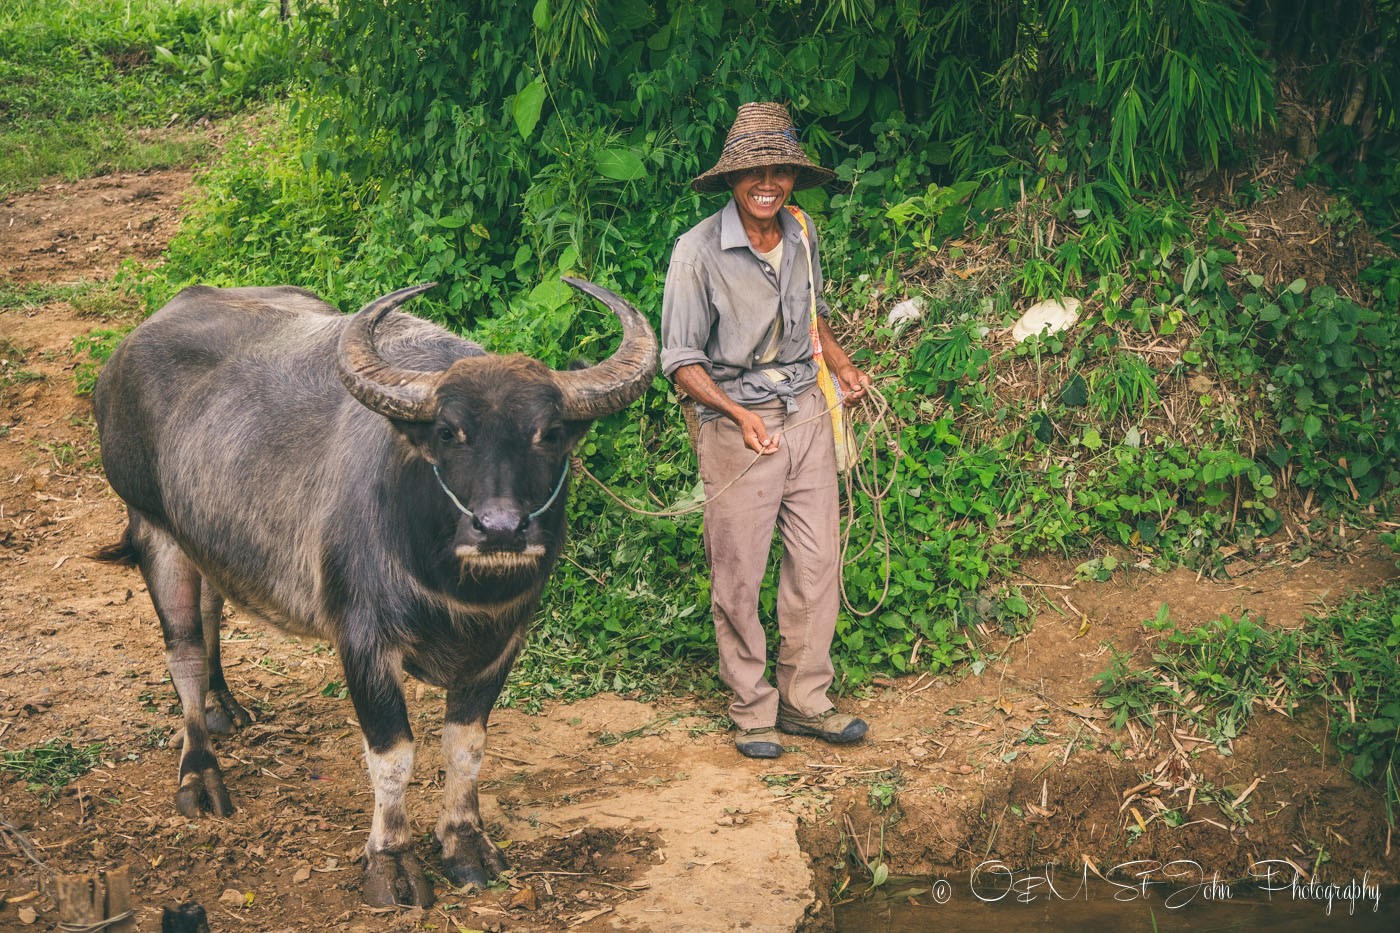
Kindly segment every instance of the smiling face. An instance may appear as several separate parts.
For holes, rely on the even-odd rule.
[[[730,173],[726,176],[734,195],[739,212],[746,225],[767,226],[771,224],[792,192],[797,174],[797,167],[788,165],[759,167]]]

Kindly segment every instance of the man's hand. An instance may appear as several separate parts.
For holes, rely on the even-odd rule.
[[[778,451],[780,444],[780,435],[769,436],[762,418],[757,414],[746,409],[742,409],[735,419],[740,428],[745,445],[756,453],[762,455],[770,455]]]
[[[739,427],[745,445],[757,454],[766,455],[776,453],[779,448],[780,437],[769,435],[761,417],[734,402],[718,387],[704,367],[698,363],[679,367],[672,376],[676,385],[691,399],[722,413]]]
[[[852,363],[832,332],[825,317],[817,317],[817,323],[819,336],[824,356],[828,365],[837,378],[843,394],[844,405],[851,406],[863,400],[867,397],[871,381],[870,377]]]
[[[845,366],[836,371],[836,376],[842,388],[844,405],[851,406],[863,400],[867,395],[871,380],[867,374],[848,362]]]

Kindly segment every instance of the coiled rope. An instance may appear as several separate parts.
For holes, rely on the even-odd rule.
[[[873,384],[867,387],[867,397],[857,405],[871,410],[863,435],[858,437],[854,462],[847,474],[846,505],[840,547],[841,580],[840,585],[842,604],[852,615],[863,618],[879,611],[888,595],[891,576],[891,546],[882,506],[897,477],[900,455],[897,441],[889,425],[889,403]],[[883,570],[882,591],[874,606],[866,611],[855,608],[847,593],[844,568],[879,546],[881,551]],[[572,458],[576,468],[616,503],[634,514],[657,518],[676,518],[696,513],[731,489],[764,455],[756,453],[751,461],[728,482],[696,503],[675,509],[647,510],[626,501],[589,471],[578,456]],[[870,502],[873,515],[869,535],[853,556],[850,552],[852,533],[858,522],[855,490],[859,490]],[[784,426],[785,432],[820,419],[829,419],[831,412],[842,402],[837,403],[812,416]],[[892,466],[882,483],[879,478],[880,454],[882,449],[894,454]]]

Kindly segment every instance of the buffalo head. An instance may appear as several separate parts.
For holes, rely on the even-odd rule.
[[[338,367],[343,384],[360,403],[391,420],[432,475],[429,491],[457,514],[451,544],[463,572],[477,578],[532,571],[557,537],[570,451],[592,421],[622,409],[642,394],[656,372],[657,340],[643,316],[622,298],[593,284],[566,278],[570,285],[602,301],[620,318],[624,330],[621,346],[608,360],[586,368],[557,372],[526,356],[475,355],[462,357],[437,370],[408,369],[385,358],[376,345],[376,329],[391,311],[432,284],[404,288],[372,302],[356,314],[340,340]]]

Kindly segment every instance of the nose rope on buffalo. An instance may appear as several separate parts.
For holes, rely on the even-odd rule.
[[[848,595],[843,571],[840,586],[843,606],[855,617],[867,617],[879,611],[888,595],[891,576],[891,544],[883,513],[883,501],[893,487],[898,471],[899,449],[889,425],[889,403],[872,384],[868,389],[868,399],[874,410],[867,422],[867,429],[857,442],[857,453],[849,472],[848,487],[852,485],[869,499],[874,519],[868,537],[855,553],[851,554],[851,534],[857,522],[856,499],[852,489],[848,488],[841,540],[841,568],[858,560],[878,545],[882,552],[883,575],[882,590],[874,606],[866,611],[855,608]],[[673,518],[696,513],[728,491],[764,456],[756,453],[752,461],[730,481],[698,502],[681,508],[656,511],[643,509],[628,503],[589,471],[579,456],[572,459],[577,469],[615,502],[629,511],[646,517]],[[882,446],[895,454],[893,465],[882,484],[878,479],[879,450]],[[843,403],[839,401],[817,414],[786,426],[790,430],[820,419],[828,419],[837,406]]]
[[[555,487],[547,501],[541,506],[529,514],[524,521],[523,525],[527,525],[546,512],[552,505],[558,497],[564,486],[569,472],[569,465],[566,461]],[[464,516],[475,520],[475,513],[464,505],[446,484],[442,477],[437,464],[433,463],[432,470],[439,485],[453,504]]]

